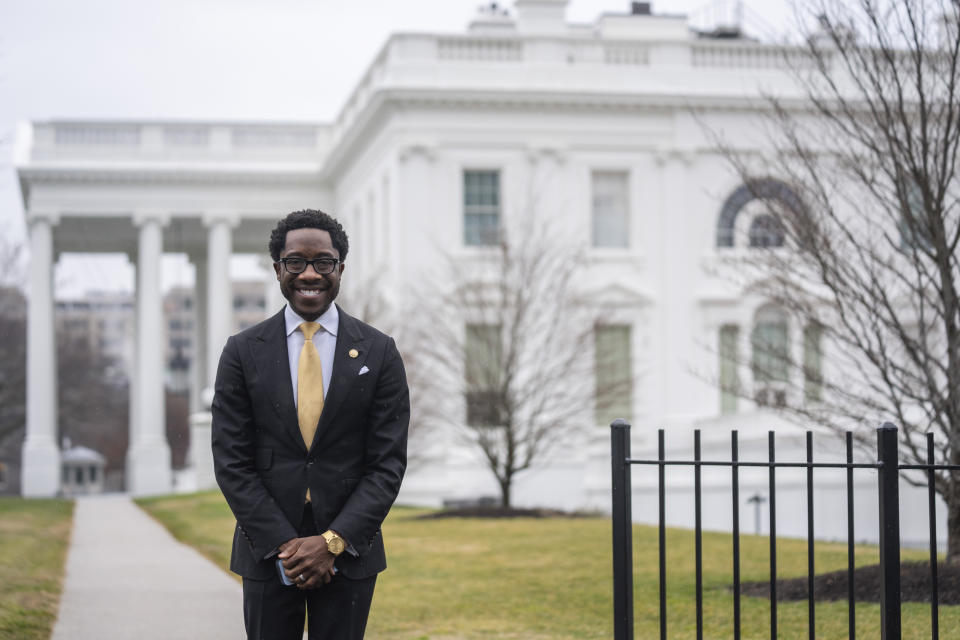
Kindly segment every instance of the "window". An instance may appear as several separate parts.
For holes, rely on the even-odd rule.
[[[749,246],[753,248],[771,248],[782,247],[784,244],[784,230],[779,220],[774,216],[770,214],[759,214],[752,219],[749,229]]]
[[[902,180],[901,185],[902,194],[898,194],[902,200],[901,205],[900,229],[901,241],[901,249],[905,251],[932,251],[932,245],[929,229],[926,223],[926,212],[922,189],[914,179],[910,178]]]
[[[89,478],[91,483],[97,483],[97,472],[98,470],[96,466],[91,466],[88,468],[88,472]]]
[[[789,352],[788,341],[788,327],[786,314],[779,308],[769,305],[762,308],[757,312],[751,338],[752,358],[751,362],[753,374],[755,402],[762,406],[784,406],[786,402],[786,383],[788,379]]]
[[[739,340],[739,327],[735,325],[724,325],[720,327],[719,338],[719,381],[721,394],[720,403],[720,410],[722,414],[736,413],[737,409],[739,385],[738,372],[737,344]]]
[[[822,355],[821,346],[823,327],[817,323],[812,323],[804,328],[803,345],[804,369],[804,398],[807,403],[816,403],[822,399]]]
[[[787,184],[775,179],[764,178],[751,180],[737,188],[725,201],[717,221],[716,238],[716,246],[720,248],[739,246],[746,240],[751,247],[776,247],[783,246],[784,230],[781,222],[770,211],[771,207],[783,215],[802,216],[805,209],[799,195]],[[749,225],[748,239],[737,239],[737,229],[742,227],[738,223],[739,216],[754,200],[763,206],[764,212],[754,216]]]
[[[597,325],[594,330],[595,346],[595,379],[596,385],[595,394],[596,420],[598,425],[607,426],[616,418],[632,420],[631,326],[625,325]]]
[[[593,247],[625,248],[629,246],[629,222],[628,177],[627,172],[593,172],[592,180]]]
[[[485,427],[502,425],[502,399],[500,390],[502,359],[501,327],[494,325],[468,324],[466,328],[465,355],[465,371],[467,418],[467,424],[476,427]]]
[[[496,244],[499,239],[500,213],[501,200],[500,195],[500,180],[499,171],[480,171],[470,170],[464,172],[464,244],[470,246],[487,246]]]

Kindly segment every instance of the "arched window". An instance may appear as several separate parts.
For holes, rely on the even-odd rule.
[[[767,406],[783,406],[786,401],[786,386],[789,376],[789,360],[788,321],[786,313],[781,309],[773,305],[767,305],[757,310],[751,335],[751,363],[754,385],[754,397],[758,405]]]
[[[784,230],[778,218],[770,214],[761,214],[754,217],[750,224],[749,231],[749,246],[753,248],[769,248],[782,247],[784,244]]]
[[[766,178],[749,181],[736,189],[726,200],[721,210],[717,224],[716,247],[734,247],[738,217],[745,207],[755,201],[773,200],[783,205],[784,211],[803,211],[803,205],[798,195],[785,183],[775,179]],[[783,224],[772,212],[764,211],[756,214],[749,226],[749,246],[754,247],[778,247],[784,244],[784,231]]]

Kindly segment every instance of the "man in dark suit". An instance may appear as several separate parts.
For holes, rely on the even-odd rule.
[[[249,639],[301,639],[306,609],[310,639],[362,639],[377,575],[386,565],[380,526],[396,497],[405,470],[409,399],[404,367],[393,339],[349,315],[335,304],[349,243],[340,223],[323,212],[308,210],[291,213],[273,230],[269,246],[280,288],[289,305],[273,317],[228,339],[217,370],[213,405],[212,443],[217,481],[237,520],[230,569],[243,577],[244,618]]]

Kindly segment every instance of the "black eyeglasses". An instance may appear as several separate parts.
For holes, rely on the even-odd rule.
[[[287,272],[293,274],[299,274],[305,271],[308,265],[312,265],[315,271],[321,275],[330,275],[342,261],[336,258],[323,257],[310,260],[298,257],[281,258],[277,263],[282,263]]]

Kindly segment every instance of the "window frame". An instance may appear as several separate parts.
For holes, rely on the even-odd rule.
[[[632,324],[624,322],[616,323],[595,323],[593,334],[594,362],[594,420],[600,427],[607,426],[615,419],[621,418],[631,422],[634,412],[634,375],[633,358],[634,328]],[[603,332],[624,332],[626,336],[625,344],[611,345],[607,353],[602,353],[606,348],[601,345]],[[609,375],[604,372],[613,371],[614,367],[625,365],[626,374],[623,378],[619,372]],[[612,388],[611,395],[607,395],[600,390],[606,385]],[[623,360],[613,363],[607,360],[608,354],[617,361],[622,353]]]
[[[503,170],[498,167],[467,166],[462,168],[460,174],[460,195],[461,225],[462,231],[461,240],[464,247],[473,248],[495,247],[500,240],[500,231],[502,227],[504,202],[503,193]],[[496,195],[496,204],[468,203],[468,175],[491,174],[495,175]],[[480,216],[492,218],[496,223],[492,226],[485,224],[472,224],[468,221]],[[477,238],[472,236],[476,228]],[[491,210],[482,210],[489,207]]]
[[[626,251],[632,248],[631,236],[632,226],[632,209],[631,186],[632,177],[630,169],[608,168],[592,168],[589,175],[590,183],[590,218],[591,248],[595,250],[608,251]],[[598,239],[598,194],[598,182],[599,178],[616,178],[618,182],[622,180],[622,210],[617,216],[617,224],[622,225],[618,233],[612,233],[613,237],[622,239],[622,244],[616,243],[599,244]],[[614,220],[614,216],[604,212],[604,217],[608,222]]]

